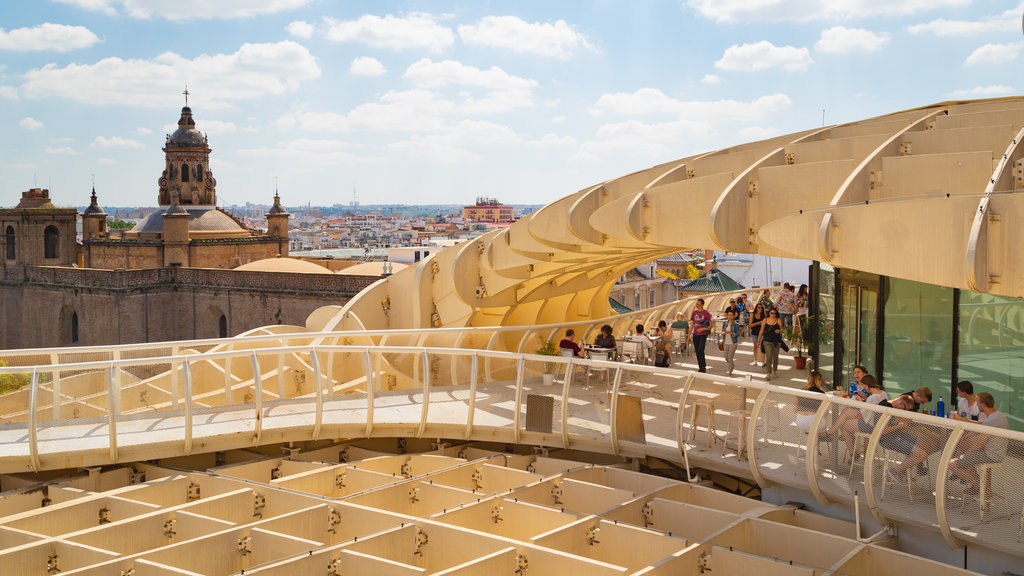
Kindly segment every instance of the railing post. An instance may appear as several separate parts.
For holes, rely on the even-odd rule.
[[[229,356],[224,359],[224,379],[225,405],[229,406],[233,405],[232,390],[232,376],[231,365],[232,357]],[[228,351],[232,351],[232,346],[229,342],[228,347]]]
[[[258,445],[262,431],[262,398],[263,392],[260,368],[257,356],[254,350],[251,357],[254,380],[255,421],[254,426],[253,445]]]
[[[281,400],[287,396],[284,378],[285,363],[284,360],[284,352],[278,354],[277,363],[278,399]]]
[[[875,496],[874,483],[875,466],[872,465],[883,432],[892,416],[888,411],[878,414],[874,429],[869,439],[864,456],[864,489],[870,510],[878,523],[884,526],[890,523],[882,511],[878,500]]]
[[[468,406],[469,410],[467,416],[467,422],[465,434],[465,439],[470,439],[473,431],[475,412],[475,407],[478,383],[478,352],[474,351],[471,358],[471,369],[470,394]]]
[[[567,364],[566,375],[563,380],[562,403],[561,417],[562,423],[562,446],[565,450],[569,448],[569,429],[567,421],[568,415],[569,395],[572,366],[571,358]]]
[[[171,371],[170,378],[170,382],[172,401],[172,409],[177,409],[179,403],[178,372],[172,361],[170,364]],[[171,351],[171,356],[174,357],[178,355],[179,350],[178,346],[172,346]]]
[[[37,368],[33,366],[33,370],[30,383],[29,398],[28,427],[28,433],[29,449],[32,466],[34,472],[39,472],[41,468],[38,448],[37,425],[37,419],[38,377]]]
[[[375,377],[369,347],[364,350],[364,367],[366,375],[367,407],[367,412],[365,432],[365,437],[371,437],[373,428],[375,393]]]
[[[120,396],[120,370],[111,362],[108,372],[108,422],[109,444],[109,454],[111,463],[117,463],[117,416],[119,412]]]
[[[616,416],[617,412],[619,392],[623,368],[618,366],[613,381],[610,404],[609,406],[610,412],[610,428],[611,432],[610,437],[611,448],[616,455],[620,454],[620,450],[618,437],[617,420]]]
[[[520,415],[522,403],[522,392],[525,370],[525,359],[522,355],[517,360],[516,368],[517,372],[516,377],[516,382],[514,410],[513,418],[514,426],[514,441],[517,445],[520,441],[521,433],[520,427],[521,421]]]
[[[318,439],[322,424],[323,408],[323,401],[322,380],[316,348],[314,346],[311,351],[311,367],[314,373],[316,390],[315,399],[315,421],[312,436],[313,441]]]
[[[428,354],[424,349],[421,353],[421,364],[423,372],[422,384],[423,388],[423,396],[421,410],[421,420],[417,432],[417,437],[422,437],[424,433],[428,419],[429,412],[430,384],[431,386]]]
[[[52,420],[60,420],[61,390],[61,376],[59,370],[55,369],[51,372],[52,376],[51,388],[52,394]],[[54,352],[50,354],[51,365],[55,366],[59,364],[59,357],[58,353]]]
[[[953,535],[946,512],[946,493],[949,464],[954,451],[965,431],[962,425],[958,425],[951,433],[942,452],[937,469],[935,500],[938,525],[947,544],[954,549],[962,546],[958,539]]]
[[[757,463],[755,454],[756,450],[756,436],[757,420],[770,390],[766,387],[760,391],[751,413],[747,429],[746,448],[748,452],[749,460],[749,465],[753,478],[763,490],[768,484],[764,479]],[[766,423],[766,437],[767,435],[767,421]]]
[[[182,369],[184,384],[184,422],[185,426],[184,443],[184,454],[187,455],[191,454],[192,446],[193,420],[193,400],[191,378],[191,369],[189,361],[186,359],[182,361]]]

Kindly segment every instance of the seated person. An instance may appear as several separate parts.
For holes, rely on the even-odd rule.
[[[854,408],[845,408],[829,429],[820,433],[824,439],[829,440],[838,432],[841,436],[848,449],[848,455],[853,453],[855,434],[859,432],[867,433],[872,431],[878,415],[872,411],[864,411]],[[859,375],[860,383],[854,398],[867,403],[879,405],[884,402],[888,406],[892,406],[888,402],[888,396],[883,387],[872,375],[864,373]],[[856,372],[861,368],[857,367]]]
[[[600,328],[600,332],[595,339],[594,344],[595,347],[612,349],[616,348],[616,340],[612,333],[613,331],[610,325],[605,324]]]
[[[959,444],[965,448],[960,455],[950,461],[949,470],[956,476],[968,484],[964,494],[978,494],[980,487],[980,479],[976,470],[977,465],[993,462],[1001,462],[1006,454],[1007,446],[1007,439],[976,433],[968,433]],[[1009,428],[1006,416],[994,408],[994,399],[992,395],[987,393],[978,393],[977,397],[980,410],[985,414],[983,425],[1006,429]]]
[[[675,321],[669,326],[674,330],[682,330],[684,333],[688,331],[689,325],[682,312],[677,312]]]
[[[660,338],[671,340],[673,337],[673,332],[672,328],[667,325],[666,321],[662,320],[658,324],[656,331],[656,335],[662,337]]]
[[[973,385],[970,381],[964,380],[957,383],[956,388],[958,398],[959,396],[957,411],[950,416],[954,419],[965,420],[980,421],[984,419],[984,414],[980,409],[977,397],[974,392]]]
[[[654,365],[658,367],[670,367],[671,361],[671,342],[666,338],[661,338],[654,346]]]
[[[649,338],[645,333],[645,327],[641,324],[637,324],[635,333],[627,338],[630,342],[631,341],[640,343],[642,359],[645,363],[649,355],[649,351],[653,348],[653,344]]]
[[[810,430],[813,422],[814,417],[821,404],[821,400],[799,397],[796,402],[796,424],[799,429],[806,432]],[[822,375],[818,370],[812,370],[808,376],[807,383],[802,389],[807,391],[825,394],[825,392],[822,386]],[[821,424],[824,425],[824,419]]]
[[[575,331],[571,328],[566,330],[564,339],[559,342],[559,346],[560,350],[571,350],[574,356],[579,357],[584,357],[581,347],[575,342]]]
[[[919,412],[922,405],[930,403],[932,399],[932,391],[927,387],[922,387],[915,390],[903,393],[901,396],[905,396],[909,398],[912,403],[912,411]]]

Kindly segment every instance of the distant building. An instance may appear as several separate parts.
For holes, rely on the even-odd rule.
[[[497,224],[507,224],[514,221],[513,207],[501,204],[498,200],[484,197],[478,197],[475,205],[463,207],[463,218],[471,222],[479,222]]]
[[[723,271],[738,282],[747,287],[766,287],[780,285],[787,281],[796,285],[809,284],[809,271],[811,262],[807,260],[781,257],[720,251],[714,251],[713,256],[713,267]]]

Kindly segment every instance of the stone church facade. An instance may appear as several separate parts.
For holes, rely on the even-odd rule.
[[[35,188],[23,193],[17,207],[0,209],[0,349],[127,343],[230,336],[261,326],[276,324],[303,325],[309,313],[322,306],[342,303],[378,278],[335,275],[325,268],[323,274],[272,272],[274,259],[288,257],[288,214],[275,194],[273,207],[267,212],[267,233],[250,229],[216,205],[216,182],[209,164],[210,149],[207,138],[196,129],[190,107],[183,107],[177,130],[168,136],[164,147],[165,167],[158,181],[158,209],[120,236],[112,236],[106,226],[107,217],[93,188],[90,205],[82,213],[82,240],[76,240],[76,208],[59,208],[50,201],[48,190]],[[270,263],[266,271],[234,270],[238,266],[263,261]]]

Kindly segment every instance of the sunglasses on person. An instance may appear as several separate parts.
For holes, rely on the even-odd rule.
[[[769,315],[773,316],[777,316],[777,313],[773,311],[774,312],[770,312]]]

